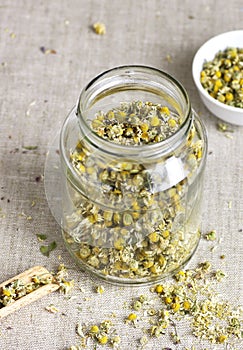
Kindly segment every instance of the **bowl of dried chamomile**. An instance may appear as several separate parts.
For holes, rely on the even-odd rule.
[[[243,29],[223,33],[211,38],[200,47],[193,58],[192,69],[192,75],[200,96],[206,107],[217,117],[229,123],[243,126]]]

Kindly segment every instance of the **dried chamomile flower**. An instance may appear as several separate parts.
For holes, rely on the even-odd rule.
[[[133,309],[136,311],[140,310],[142,307],[142,303],[138,300],[136,300],[133,304]]]
[[[97,339],[100,344],[103,345],[107,344],[108,340],[109,340],[108,336],[104,335],[99,335],[101,336],[97,336]]]
[[[106,33],[106,28],[105,24],[100,22],[97,22],[93,24],[93,28],[96,34],[101,35],[107,34]]]
[[[52,304],[49,305],[44,308],[51,313],[55,313],[59,312],[59,309]]]
[[[137,315],[134,313],[130,313],[127,318],[128,323],[129,321],[133,321],[137,320]]]
[[[90,329],[90,332],[93,334],[98,334],[100,331],[99,327],[96,325],[92,325]]]
[[[241,108],[243,108],[243,48],[227,47],[225,50],[217,52],[213,60],[205,62],[203,65],[200,77],[200,80],[203,87],[212,97],[221,102],[230,106]]]
[[[163,286],[159,284],[159,286],[158,284],[155,288],[155,291],[159,294],[161,294],[163,291]]]
[[[92,129],[101,137],[110,141],[124,145],[134,144],[135,145],[146,144],[159,142],[173,134],[179,127],[181,123],[179,115],[172,114],[167,106],[163,106],[159,104],[155,104],[150,102],[134,101],[130,103],[122,103],[120,107],[115,108],[105,113],[103,112],[97,113],[96,118],[91,123]]]
[[[0,309],[6,306],[15,302],[29,294],[36,292],[37,297],[42,295],[43,290],[43,295],[52,290],[57,290],[58,288],[65,293],[65,292],[69,291],[74,281],[69,282],[64,278],[64,274],[67,275],[64,265],[61,265],[56,275],[50,273],[45,269],[38,266],[34,268],[27,271],[21,275],[21,279],[17,278],[10,282],[0,288]],[[60,311],[55,305],[51,304],[45,307],[46,310],[51,313],[56,313]],[[29,271],[35,271],[36,274],[30,275]],[[44,288],[45,286],[50,284],[50,288]],[[39,293],[38,289],[43,289]],[[20,305],[22,304],[20,300]],[[23,301],[23,306],[25,303]]]
[[[83,348],[84,347],[73,345],[67,350],[82,350]]]
[[[96,287],[96,292],[101,295],[105,292],[105,290],[104,286],[100,285]]]
[[[39,276],[35,275],[31,277],[31,281],[27,283],[19,279],[17,279],[0,288],[0,308],[4,307],[5,306],[14,302],[27,294],[29,294],[44,285],[51,283],[55,283],[55,282],[52,275],[50,274],[45,274]]]
[[[216,240],[217,236],[216,237],[216,232],[217,231],[213,230],[209,232],[207,233],[206,233],[204,237],[207,239],[205,240],[212,241]]]
[[[139,341],[142,346],[145,346],[148,342],[149,341],[146,335],[145,335],[141,337]]]
[[[120,337],[116,332],[111,321],[109,320],[105,320],[98,324],[94,324],[90,326],[78,324],[76,328],[77,333],[80,337],[82,342],[86,347],[87,341],[89,338],[93,343],[95,347],[97,344],[101,345],[105,345],[107,344],[112,347],[112,348],[117,349],[121,341]]]
[[[179,267],[193,251],[200,234],[197,227],[191,240],[180,228],[181,219],[185,214],[185,204],[184,200],[188,185],[187,181],[183,180],[165,191],[158,191],[155,184],[161,181],[160,174],[153,174],[142,161],[137,162],[126,159],[121,160],[111,160],[108,166],[100,162],[96,162],[96,158],[86,146],[84,141],[80,140],[70,154],[70,159],[77,174],[82,180],[83,186],[88,186],[92,183],[96,183],[104,203],[109,204],[109,208],[90,201],[80,196],[75,197],[76,208],[72,214],[64,218],[67,229],[64,235],[65,240],[79,261],[104,276],[110,276],[122,278],[148,280],[152,277],[155,279]],[[115,144],[134,147],[159,143],[169,138],[182,126],[182,118],[174,109],[162,104],[149,101],[134,100],[127,102],[123,102],[111,109],[99,111],[88,120],[90,127],[95,134],[101,138]],[[203,156],[204,146],[195,128],[192,128],[186,142],[190,151],[185,161],[190,177],[199,166]],[[125,201],[127,210],[119,210]]]
[[[76,327],[76,332],[80,337],[84,337],[83,328],[82,330],[82,326],[79,322]]]
[[[232,128],[227,124],[222,122],[218,122],[217,125],[217,129],[221,132],[223,133],[228,132],[234,132]]]
[[[174,344],[178,344],[182,341],[181,340],[177,333],[175,332],[171,332],[170,335],[172,339],[172,341]]]
[[[215,276],[216,280],[220,282],[221,281],[223,281],[221,280],[227,276],[225,272],[219,269],[214,273],[214,278]]]
[[[74,282],[73,280],[69,281],[66,280],[67,275],[68,275],[66,267],[65,268],[64,264],[60,264],[58,268],[58,272],[54,275],[56,283],[58,283],[60,287],[60,291],[64,293],[64,294],[68,294],[72,290],[74,286]]]
[[[110,340],[111,346],[116,349],[117,348],[119,348],[119,344],[121,343],[121,339],[120,336],[117,335],[113,336]]]
[[[62,280],[59,284],[60,286],[60,291],[64,293],[65,294],[71,293],[69,292],[73,289],[74,285],[74,281],[73,280],[71,281]]]
[[[214,285],[227,275],[221,270],[216,270],[216,272],[211,272],[211,263],[207,261],[201,263],[194,269],[184,270],[180,270],[175,274],[174,279],[154,286],[150,289],[152,293],[156,293],[161,304],[156,304],[155,312],[151,313],[147,312],[143,314],[143,322],[147,314],[147,321],[150,326],[149,331],[150,336],[157,338],[164,334],[169,334],[174,344],[181,343],[181,337],[178,333],[177,326],[181,320],[187,321],[193,335],[198,338],[207,340],[212,343],[216,343],[220,344],[225,343],[230,344],[237,339],[241,339],[243,330],[241,320],[242,310],[239,308],[235,308],[227,302],[220,299],[220,295],[215,292]],[[130,324],[137,319],[137,314],[131,313],[127,318],[126,324]],[[134,309],[134,300],[132,306]]]

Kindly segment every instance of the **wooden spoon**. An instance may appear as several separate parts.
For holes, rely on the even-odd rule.
[[[60,287],[57,283],[52,282],[52,283],[45,284],[40,286],[36,289],[28,294],[23,296],[9,304],[0,308],[0,319],[8,315],[13,312],[14,312],[27,305],[52,292],[56,290]],[[25,284],[29,284],[32,280],[33,276],[45,277],[52,277],[49,271],[45,268],[41,266],[35,266],[16,276],[0,284],[0,292],[3,287],[8,285],[16,280],[21,280]]]

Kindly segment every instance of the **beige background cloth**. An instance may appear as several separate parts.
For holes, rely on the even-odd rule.
[[[136,350],[143,331],[124,325],[124,319],[130,311],[123,304],[130,303],[133,297],[148,293],[149,287],[124,288],[107,284],[79,270],[65,249],[59,227],[51,214],[46,201],[43,178],[46,155],[50,143],[79,96],[80,90],[97,74],[112,67],[125,64],[144,64],[167,71],[181,82],[188,91],[193,107],[204,121],[208,132],[209,152],[205,178],[203,213],[203,234],[215,228],[219,240],[216,251],[210,251],[214,243],[202,239],[198,249],[188,266],[193,268],[200,262],[207,260],[216,268],[222,268],[228,276],[221,284],[222,297],[237,305],[242,303],[242,269],[243,189],[243,127],[232,126],[233,132],[230,139],[216,129],[218,120],[203,106],[194,85],[191,73],[192,59],[200,45],[213,36],[229,30],[243,29],[243,2],[239,0],[225,1],[163,0],[52,0],[1,0],[0,5],[0,202],[0,282],[5,280],[35,265],[43,265],[50,270],[55,270],[61,261],[69,268],[69,278],[76,280],[71,300],[55,292],[0,321],[0,349],[8,350],[51,349],[65,350],[79,341],[75,329],[77,323],[98,323],[116,313],[113,321],[122,341],[120,349]],[[144,349],[159,349],[168,348],[181,350],[194,345],[196,349],[226,349],[225,345],[212,345],[191,336],[190,331],[179,326],[178,330],[182,337],[182,342],[175,346],[167,336],[150,340]],[[56,241],[58,246],[48,257],[42,256],[36,234],[46,234],[48,243]],[[107,34],[101,37],[93,32],[91,25],[98,21],[105,22]],[[48,313],[44,308],[53,303],[60,311],[55,314]],[[95,285],[103,284],[106,292],[102,295],[95,293]],[[34,150],[26,150],[26,146],[39,146]],[[243,345],[238,344],[237,349],[243,349]],[[223,253],[226,259],[219,259]]]

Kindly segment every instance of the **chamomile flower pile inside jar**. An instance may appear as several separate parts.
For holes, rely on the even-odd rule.
[[[164,72],[152,68],[140,66],[124,66],[107,71],[90,82],[82,92],[77,106],[70,113],[63,126],[60,139],[60,150],[63,174],[63,201],[62,230],[66,246],[80,266],[111,282],[126,284],[151,283],[173,273],[188,261],[197,247],[200,237],[200,211],[202,188],[202,177],[206,158],[207,142],[204,128],[197,116],[192,110],[186,91],[175,79]]]

